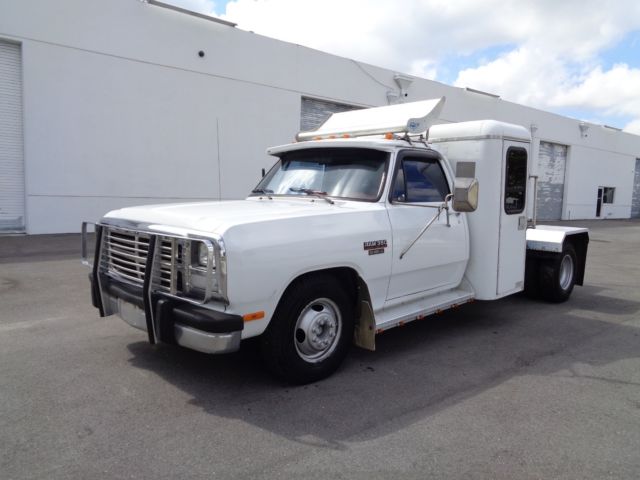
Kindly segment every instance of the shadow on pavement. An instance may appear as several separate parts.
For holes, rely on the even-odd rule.
[[[597,288],[585,287],[577,291],[568,303],[557,305],[534,302],[521,295],[494,302],[480,302],[387,332],[378,337],[376,353],[354,348],[342,368],[330,378],[312,385],[292,387],[277,382],[265,372],[255,342],[248,342],[238,353],[222,356],[209,356],[170,346],[153,347],[143,342],[130,344],[131,362],[135,367],[152,372],[191,396],[190,403],[213,415],[238,419],[295,441],[320,447],[342,449],[344,440],[376,438],[494,387],[519,375],[553,375],[580,363],[596,366],[640,356],[640,328],[580,316],[587,309],[590,314],[627,315],[640,311],[640,303],[606,296]],[[614,348],[593,348],[603,335]]]

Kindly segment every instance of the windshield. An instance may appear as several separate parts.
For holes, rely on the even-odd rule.
[[[379,199],[388,156],[387,152],[361,148],[323,148],[287,152],[282,155],[280,160],[261,181],[252,193],[256,194],[291,195],[324,195],[333,197],[367,201],[375,201]]]

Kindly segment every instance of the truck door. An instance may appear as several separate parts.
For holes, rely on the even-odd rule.
[[[499,229],[498,275],[496,293],[502,295],[522,290],[524,286],[524,280],[526,249],[526,188],[528,176],[528,148],[529,144],[521,142],[504,141],[503,145],[502,178],[502,190]]]
[[[456,287],[462,279],[468,258],[468,245],[466,239],[466,226],[463,216],[451,213],[449,227],[446,212],[442,211],[439,216],[401,259],[400,253],[414,241],[426,224],[435,216],[450,190],[450,184],[446,176],[439,156],[434,152],[403,151],[398,153],[388,207],[388,212],[392,229],[393,247],[392,274],[390,279],[387,300],[420,293],[429,294]]]

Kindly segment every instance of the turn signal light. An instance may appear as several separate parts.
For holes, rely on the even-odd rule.
[[[246,322],[261,319],[265,317],[265,312],[263,311],[257,311],[259,312],[255,312],[243,315],[243,320]]]

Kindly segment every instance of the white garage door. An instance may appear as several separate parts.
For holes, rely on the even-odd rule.
[[[632,203],[631,218],[640,218],[640,158],[637,158],[635,164],[634,188],[633,190]]]
[[[565,170],[568,147],[563,145],[540,141],[538,160],[538,187],[537,210],[537,218],[541,220],[560,220],[562,213],[565,174]]]
[[[301,131],[309,131],[314,130],[325,122],[329,118],[332,113],[336,113],[359,109],[360,107],[344,104],[334,103],[316,99],[304,97],[302,97],[301,111],[300,128]]]
[[[22,92],[21,69],[21,55],[20,46],[0,41],[0,232],[23,232],[25,227],[24,173],[22,127]]]

